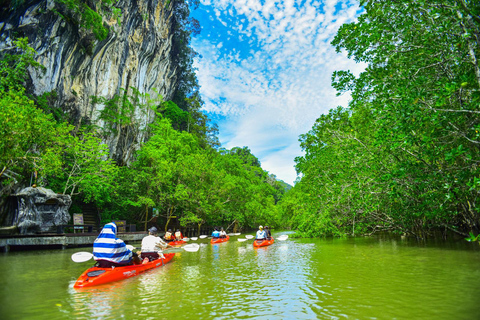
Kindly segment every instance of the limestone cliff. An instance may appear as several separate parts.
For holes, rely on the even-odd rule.
[[[108,37],[101,41],[96,40],[91,31],[80,29],[73,19],[68,19],[69,15],[68,9],[53,0],[27,0],[14,10],[0,12],[0,51],[8,51],[15,37],[28,37],[30,45],[37,51],[36,60],[47,68],[44,74],[32,71],[29,91],[37,95],[52,91],[57,93],[54,107],[59,107],[68,114],[75,124],[87,121],[102,127],[103,125],[99,119],[99,112],[104,106],[92,103],[91,96],[110,98],[119,93],[121,88],[135,87],[142,93],[148,93],[153,100],[160,95],[166,100],[171,99],[178,76],[175,66],[172,62],[172,18],[175,1],[150,0],[118,1],[114,6],[122,10],[120,20],[104,18],[103,24],[109,28]],[[112,157],[121,162],[128,162],[134,148],[127,152],[125,148],[126,141],[134,146],[146,138],[141,134],[128,138],[118,134],[105,137],[105,141],[109,146]],[[151,121],[151,114],[138,114],[142,127]]]

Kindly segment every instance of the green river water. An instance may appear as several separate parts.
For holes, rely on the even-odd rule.
[[[229,242],[213,245],[204,240],[198,242],[202,245],[198,252],[177,254],[171,263],[126,280],[90,289],[73,289],[74,280],[94,262],[74,263],[70,258],[73,253],[80,251],[91,251],[91,248],[0,253],[0,319],[251,319],[255,318],[274,319],[480,319],[480,247],[478,243],[469,243],[463,240],[443,242],[435,241],[419,243],[411,240],[371,238],[321,240],[317,239],[292,239],[277,241],[269,247],[253,248],[252,241],[240,242],[233,236]]]

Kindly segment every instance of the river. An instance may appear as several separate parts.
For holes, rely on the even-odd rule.
[[[177,254],[171,263],[126,280],[90,289],[73,289],[76,278],[94,262],[74,263],[70,258],[74,252],[91,250],[91,248],[13,252],[0,254],[0,319],[9,319],[246,319],[258,318],[271,319],[480,319],[480,247],[478,243],[469,243],[463,240],[418,242],[411,240],[372,238],[338,239],[291,239],[276,242],[269,247],[253,248],[252,241],[240,242],[233,236],[229,242],[211,245],[205,240],[198,241],[201,245],[200,251],[194,253],[184,252]]]

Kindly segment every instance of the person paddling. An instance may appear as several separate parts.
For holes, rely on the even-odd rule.
[[[267,226],[265,226],[264,229],[265,234],[267,239],[271,239],[271,232],[269,227]]]
[[[174,235],[173,237],[172,231],[171,229],[167,229],[169,230],[165,233],[164,238],[167,242],[170,241],[174,240]]]
[[[116,223],[112,222],[105,225],[98,236],[93,245],[93,256],[97,263],[96,265],[101,268],[106,268],[122,266],[141,263],[141,261],[137,254],[128,249],[123,240],[117,238],[117,228]]]
[[[263,226],[260,225],[259,228],[259,230],[257,230],[256,235],[256,240],[264,240],[266,239],[266,235],[264,229],[263,231]]]
[[[219,232],[218,227],[215,227],[213,232],[212,233],[212,237],[215,238],[219,238],[220,236],[220,230]]]
[[[219,237],[222,238],[226,238],[227,234],[223,227],[221,227],[220,233]]]
[[[183,238],[183,236],[180,230],[181,229],[177,229],[174,236],[175,236],[175,240],[178,241],[182,240]]]
[[[148,258],[149,262],[160,258],[164,259],[165,258],[162,252],[162,248],[166,248],[171,245],[164,242],[161,238],[157,236],[158,232],[157,227],[152,227],[148,230],[149,234],[142,239],[141,252],[141,258],[143,259]]]

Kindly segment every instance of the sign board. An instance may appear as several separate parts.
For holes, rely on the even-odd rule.
[[[76,229],[77,230],[82,230],[83,233],[83,225],[84,224],[83,215],[82,213],[74,213],[73,215],[74,233]],[[82,226],[75,226],[77,225],[82,225]]]
[[[111,222],[114,222],[116,224],[117,228],[117,232],[126,232],[126,220],[114,220]]]

